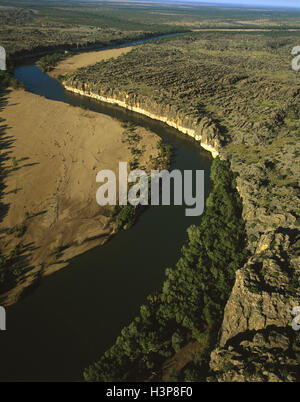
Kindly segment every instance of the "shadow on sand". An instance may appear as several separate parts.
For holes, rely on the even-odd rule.
[[[4,302],[7,292],[17,285],[24,283],[24,275],[28,274],[34,267],[29,264],[31,254],[33,250],[38,248],[31,242],[25,244],[21,238],[26,231],[26,222],[11,228],[2,228],[0,232],[1,239],[0,260],[0,303]],[[9,212],[10,205],[4,202],[4,195],[12,194],[16,194],[23,189],[18,188],[5,192],[6,187],[5,180],[9,174],[17,171],[22,168],[32,166],[38,163],[28,163],[29,157],[24,157],[17,160],[11,157],[12,149],[15,145],[15,138],[9,134],[10,127],[4,118],[0,117],[0,224]],[[8,104],[8,99],[9,89],[0,89],[0,114]],[[4,253],[2,248],[4,243],[7,246],[12,239],[12,247],[8,246],[9,252]],[[39,280],[39,273],[37,273],[33,282],[35,286]],[[26,220],[44,213],[43,211],[26,218]],[[24,288],[20,293],[27,293]],[[6,161],[12,161],[9,163]],[[8,237],[13,236],[13,238]]]

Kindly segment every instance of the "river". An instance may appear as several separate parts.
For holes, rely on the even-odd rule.
[[[67,267],[42,280],[41,284],[26,297],[7,309],[7,331],[0,331],[0,381],[81,381],[83,369],[96,360],[113,344],[121,329],[134,318],[147,295],[154,291],[159,291],[163,282],[165,268],[174,266],[180,254],[180,248],[186,238],[186,230],[189,225],[199,223],[201,217],[185,217],[184,206],[156,206],[146,210],[132,229],[118,234],[104,246],[95,248],[73,259]],[[18,67],[15,71],[16,77],[20,79],[29,91],[56,100],[86,107],[97,112],[107,114],[121,121],[131,121],[153,131],[174,147],[174,155],[172,167],[182,170],[187,169],[203,169],[205,173],[205,198],[209,191],[209,175],[212,158],[196,141],[163,123],[121,108],[67,92],[56,80],[42,73],[36,65],[31,64]]]

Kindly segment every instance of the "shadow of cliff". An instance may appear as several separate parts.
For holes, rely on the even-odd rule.
[[[9,244],[10,242],[8,235],[13,235],[17,240],[15,246],[7,253],[3,254],[3,250],[0,250],[0,296],[0,302],[4,301],[3,296],[14,287],[26,281],[24,275],[35,268],[30,264],[32,252],[38,248],[32,243],[23,244],[23,235],[26,231],[27,220],[33,217],[45,214],[45,210],[26,218],[21,226],[25,225],[24,232],[16,229],[18,227],[10,228],[3,228],[0,230],[1,238],[5,243]],[[4,202],[4,196],[10,194],[16,194],[23,188],[18,188],[5,192],[6,189],[5,180],[11,173],[17,174],[16,172],[20,169],[38,164],[37,162],[31,162],[28,157],[24,157],[17,159],[11,157],[12,150],[15,146],[15,138],[8,133],[11,128],[3,117],[0,117],[0,223],[6,217],[11,204]],[[8,105],[8,95],[11,91],[8,89],[0,89],[0,114]],[[33,283],[36,283],[39,278],[39,274],[36,274]],[[22,295],[27,292],[22,291]],[[14,106],[11,103],[9,106]]]
[[[14,140],[12,136],[8,135],[8,132],[10,128],[2,117],[0,117],[0,223],[6,215],[9,209],[9,205],[4,203],[3,200],[4,191],[6,187],[4,183],[4,179],[6,178],[9,173],[10,169],[4,167],[4,162],[10,159],[10,148],[13,148]],[[8,90],[0,90],[0,114],[8,104],[7,96],[10,91]]]
[[[255,365],[253,361],[257,360],[258,362],[263,363],[266,370],[275,371],[280,376],[286,377],[285,376],[282,370],[288,368],[280,360],[274,361],[268,359],[268,354],[272,354],[275,356],[280,356],[280,353],[286,356],[291,363],[288,367],[289,371],[295,374],[297,381],[299,381],[300,377],[299,367],[293,362],[297,360],[297,355],[295,347],[297,337],[297,333],[289,326],[283,327],[279,327],[275,325],[270,325],[258,330],[247,330],[233,337],[227,341],[224,347],[226,349],[233,347],[235,352],[237,352],[242,358],[245,369],[255,374]],[[256,349],[256,355],[252,353]]]

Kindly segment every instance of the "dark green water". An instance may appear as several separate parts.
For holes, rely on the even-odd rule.
[[[201,217],[185,217],[184,206],[158,206],[149,208],[140,218],[137,223],[131,230],[120,233],[104,246],[96,248],[72,260],[68,267],[43,280],[39,287],[29,295],[15,305],[7,309],[7,331],[0,331],[0,381],[9,380],[74,381],[81,380],[83,369],[98,358],[113,344],[121,329],[131,321],[138,312],[140,306],[150,292],[160,289],[163,281],[165,268],[174,265],[178,259],[181,246],[186,238],[186,227],[199,223]],[[66,92],[55,80],[44,74],[34,65],[17,68],[15,74],[31,92],[44,95],[48,98],[79,105],[84,105],[93,110],[110,115],[122,121],[132,121],[153,131],[174,146],[175,152],[172,168],[182,169],[205,170],[205,197],[209,190],[209,173],[212,159],[209,153],[204,150],[193,140],[162,123],[112,105],[108,105]]]

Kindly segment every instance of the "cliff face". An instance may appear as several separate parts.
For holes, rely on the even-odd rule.
[[[78,94],[96,99],[107,103],[116,104],[127,109],[147,116],[153,119],[164,122],[170,126],[175,128],[181,132],[195,138],[196,141],[199,141],[202,147],[210,152],[214,158],[217,156],[221,147],[222,136],[215,123],[210,118],[206,117],[202,118],[199,123],[197,120],[181,115],[170,105],[159,104],[148,98],[126,93],[120,91],[104,90],[94,88],[88,85],[74,81],[71,83],[63,82],[65,89]]]
[[[233,146],[224,149],[224,153],[231,161],[232,170],[238,172],[237,187],[243,201],[243,213],[249,240],[248,246],[251,256],[245,265],[237,271],[235,283],[225,309],[217,347],[211,354],[210,368],[213,374],[209,380],[226,381],[299,381],[300,345],[300,332],[292,329],[291,324],[294,317],[292,313],[293,308],[300,305],[300,289],[299,222],[297,215],[299,200],[298,185],[295,177],[299,176],[299,158],[292,153],[299,155],[299,143],[294,144],[287,139],[279,150],[276,146],[268,147],[266,153],[258,149],[255,157],[249,147],[247,159],[241,163],[240,155],[232,152]]]
[[[214,378],[223,381],[297,381],[295,373],[299,364],[299,340],[296,333],[290,326],[292,319],[291,310],[299,304],[299,257],[293,256],[289,250],[291,238],[287,234],[272,232],[262,235],[255,253],[241,269],[237,271],[235,283],[230,297],[225,308],[223,322],[220,333],[219,345],[211,354],[210,366],[214,374]]]
[[[255,246],[248,244],[253,253],[245,265],[236,272],[236,278],[231,295],[225,308],[223,321],[220,331],[219,344],[211,354],[210,367],[214,375],[209,380],[228,381],[294,381],[299,380],[299,371],[296,375],[300,360],[300,334],[291,328],[291,324],[294,317],[292,313],[293,308],[299,305],[300,296],[299,281],[300,269],[299,242],[294,217],[290,216],[288,212],[279,216],[269,217],[270,227],[263,233],[251,228],[252,215],[248,211],[247,197],[244,206],[244,214],[246,221],[250,226],[251,236],[256,236]]]

